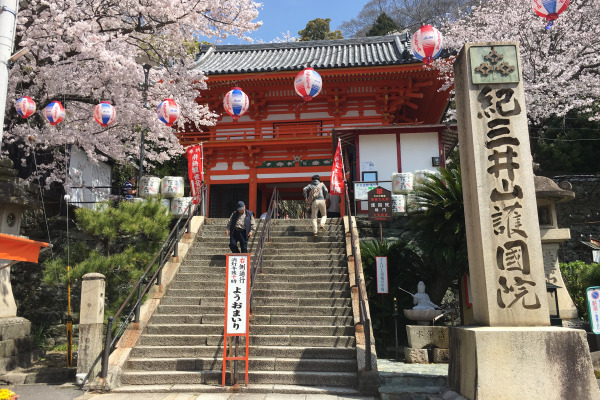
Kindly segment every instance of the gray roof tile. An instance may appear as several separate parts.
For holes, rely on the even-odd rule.
[[[410,53],[410,37],[408,32],[396,35],[335,40],[244,45],[222,45],[213,47],[208,45],[201,46],[195,67],[210,75],[216,75],[242,73],[300,70],[308,66],[319,69],[350,67],[394,65],[420,62]]]

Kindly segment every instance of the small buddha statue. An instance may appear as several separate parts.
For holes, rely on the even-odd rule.
[[[434,310],[435,308],[429,297],[425,292],[425,285],[423,281],[419,281],[417,286],[418,292],[413,295],[414,302],[415,306],[414,305],[413,310]]]

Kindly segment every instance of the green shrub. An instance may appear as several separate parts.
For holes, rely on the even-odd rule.
[[[589,320],[589,317],[586,298],[586,288],[593,286],[600,286],[600,264],[597,263],[587,264],[582,261],[576,261],[568,263],[560,263],[560,267],[566,287],[577,309],[579,316],[585,320]]]

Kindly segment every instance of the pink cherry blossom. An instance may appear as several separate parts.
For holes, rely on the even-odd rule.
[[[38,161],[47,185],[54,181],[64,181],[66,169],[64,155],[65,145],[78,145],[95,161],[110,157],[121,162],[139,157],[140,131],[146,129],[145,161],[148,165],[162,162],[183,151],[172,128],[167,127],[156,117],[156,107],[164,98],[173,98],[181,107],[181,120],[198,127],[214,124],[216,115],[203,104],[197,104],[198,91],[206,88],[204,73],[194,67],[197,40],[220,40],[232,35],[249,40],[245,35],[262,24],[255,20],[262,5],[251,0],[203,0],[199,1],[177,0],[29,0],[20,4],[15,49],[29,47],[30,53],[13,65],[9,72],[9,89],[4,142],[21,149],[20,154],[26,157],[31,151],[30,135],[36,136],[33,145],[38,150],[50,151],[54,158],[48,162]],[[41,110],[52,100],[61,101],[66,110],[66,119],[59,126],[51,126],[37,113],[26,121],[19,118],[11,103],[25,95],[32,97]],[[109,101],[116,108],[117,118],[112,125],[103,128],[94,121],[93,108],[101,101]],[[140,86],[144,81],[144,72],[141,64],[135,60],[143,55],[159,66],[151,68],[149,76],[148,108],[144,108],[143,94]]]

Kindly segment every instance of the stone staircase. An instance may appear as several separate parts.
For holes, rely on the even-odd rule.
[[[265,249],[262,273],[257,276],[254,292],[254,314],[250,323],[249,391],[260,392],[358,395],[356,346],[345,247],[344,227],[340,219],[331,219],[317,238],[313,237],[309,220],[274,220],[272,227],[272,241]],[[205,223],[201,236],[190,251],[125,365],[121,378],[121,386],[114,392],[131,392],[151,389],[158,392],[221,392],[225,264],[225,254],[229,252],[224,219],[210,219]],[[240,379],[243,383],[243,362],[239,362]],[[255,244],[253,239],[249,244],[249,252],[253,251]]]

